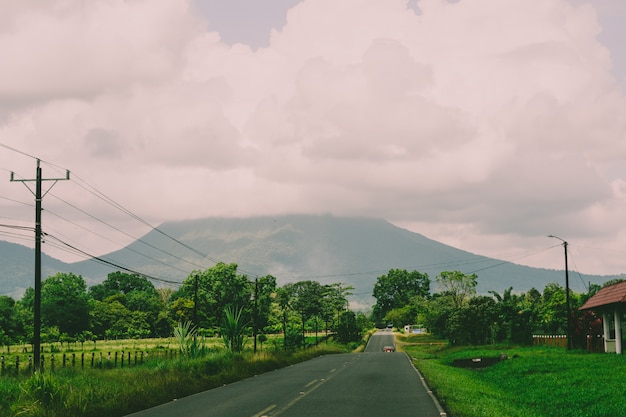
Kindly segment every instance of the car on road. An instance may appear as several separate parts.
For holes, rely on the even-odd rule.
[[[382,350],[384,351],[382,352],[395,352],[395,347],[393,346],[387,345],[389,346],[384,346]]]

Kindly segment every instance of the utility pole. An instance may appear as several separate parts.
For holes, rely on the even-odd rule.
[[[258,330],[257,327],[258,305],[258,277],[255,277],[255,284],[253,298],[254,296],[253,315],[253,336],[254,340],[253,351],[256,355],[257,349],[257,334]]]
[[[567,346],[567,350],[572,350],[571,327],[571,323],[570,300],[569,281],[568,268],[568,242],[561,238],[557,236],[552,235],[548,235],[548,237],[557,239],[561,241],[564,248],[565,270],[566,296],[566,303],[567,325],[567,329],[566,333],[567,341],[566,339]]]
[[[193,317],[194,325],[198,328],[199,328],[198,321],[198,314],[197,316],[198,308],[198,274],[195,274],[194,279],[194,304]]]
[[[39,159],[37,159],[36,175],[36,179],[15,179],[12,171],[10,182],[22,182],[35,197],[36,204],[35,209],[35,273],[34,296],[33,354],[34,364],[34,371],[39,370],[41,363],[40,357],[41,351],[40,335],[41,331],[41,256],[42,231],[41,224],[42,199],[59,180],[70,180],[70,171],[67,169],[65,178],[57,178],[43,179]],[[45,193],[46,194],[42,194],[42,181],[55,181]],[[36,182],[35,193],[26,183],[28,182]]]

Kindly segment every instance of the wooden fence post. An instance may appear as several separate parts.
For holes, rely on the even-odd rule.
[[[55,359],[54,354],[51,354],[51,371],[54,371],[54,367]]]
[[[31,374],[33,370],[33,359],[32,355],[29,355],[28,358],[28,370],[29,374]]]
[[[16,375],[19,375],[19,356],[16,356]]]
[[[122,350],[121,355],[121,366],[123,369],[124,365],[124,353]],[[116,351],[116,355],[117,357],[117,353]]]
[[[5,366],[5,358],[4,356],[0,356],[0,375],[4,374]]]

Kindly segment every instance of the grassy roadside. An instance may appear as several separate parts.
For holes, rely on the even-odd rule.
[[[121,416],[179,398],[258,374],[307,360],[320,355],[345,352],[347,347],[331,343],[322,343],[317,347],[286,353],[281,351],[234,354],[224,351],[210,352],[206,357],[195,359],[180,358],[173,360],[150,359],[142,365],[120,369],[85,369],[65,368],[29,377],[0,377],[0,416],[78,417],[91,416]]]
[[[561,348],[498,346],[451,348],[423,335],[397,336],[399,350],[404,350],[412,357],[415,365],[423,375],[450,416],[457,417],[563,417],[585,417],[626,416],[626,377],[626,356],[610,354],[591,354],[579,351],[569,352]],[[508,358],[492,366],[481,369],[465,369],[452,366],[454,359],[469,359],[481,357],[496,357],[505,354]]]

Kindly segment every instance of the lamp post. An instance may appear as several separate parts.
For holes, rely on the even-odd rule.
[[[564,248],[565,266],[566,297],[567,328],[566,336],[567,338],[566,342],[567,346],[567,350],[572,350],[571,330],[570,297],[569,285],[568,264],[568,252],[567,248],[568,246],[568,242],[561,238],[557,236],[553,235],[548,235],[547,237],[553,238],[557,239],[561,241]]]

